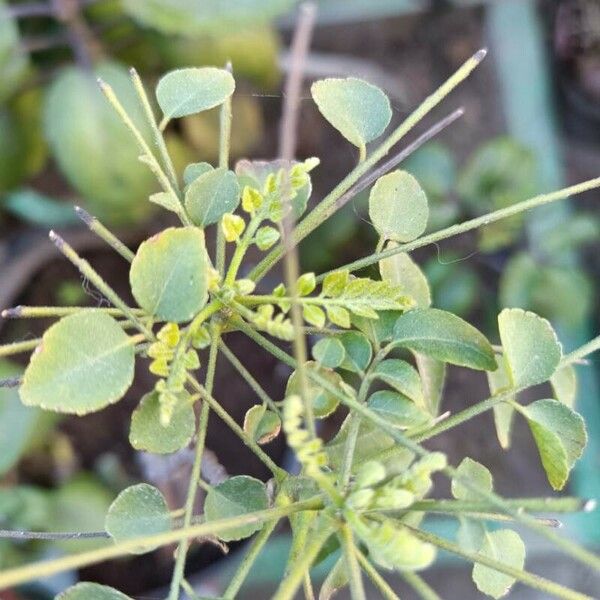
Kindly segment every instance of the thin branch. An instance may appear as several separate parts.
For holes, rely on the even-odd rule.
[[[109,534],[104,531],[80,532],[50,532],[32,531],[10,530],[0,530],[0,539],[33,540],[44,540],[48,541],[59,540],[73,540],[80,539],[103,538],[108,538]]]
[[[10,356],[16,354],[27,352],[35,349],[41,342],[41,338],[34,339],[18,342],[16,342],[0,346],[0,357]]]

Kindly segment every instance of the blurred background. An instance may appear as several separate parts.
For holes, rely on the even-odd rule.
[[[135,66],[150,91],[163,73],[177,67],[232,64],[237,86],[233,100],[232,159],[276,157],[283,82],[290,62],[288,48],[298,13],[295,0],[0,0],[0,309],[18,304],[99,306],[106,302],[47,242],[47,229],[56,228],[124,297],[129,298],[128,274],[117,257],[76,220],[72,206],[82,205],[133,247],[171,221],[146,200],[157,187],[148,169],[137,160],[136,146],[97,88],[95,75],[105,78],[134,112],[135,98],[126,69]],[[312,46],[306,61],[297,157],[319,156],[323,164],[314,174],[313,202],[322,198],[356,163],[355,151],[319,116],[308,89],[312,80],[330,76],[357,76],[378,85],[390,96],[396,125],[478,48],[489,47],[488,59],[411,136],[407,142],[459,106],[466,115],[402,164],[419,179],[431,202],[430,232],[548,191],[600,175],[600,1],[591,0],[320,0]],[[467,318],[497,342],[495,319],[500,307],[516,306],[535,311],[553,322],[567,352],[599,332],[600,193],[595,192],[518,216],[414,253],[431,280],[435,305]],[[127,441],[130,413],[152,382],[142,371],[123,402],[85,418],[62,418],[21,406],[15,389],[0,389],[0,528],[51,531],[102,530],[107,506],[123,487],[143,479],[159,486],[173,507],[181,506],[192,459],[186,452],[160,458],[133,452]],[[428,447],[444,450],[456,463],[467,454],[491,468],[498,492],[508,496],[538,496],[551,494],[529,436],[517,425],[511,450],[501,452],[488,414],[455,433],[437,438]],[[170,576],[172,548],[104,564],[0,594],[1,600],[47,599],[79,578],[113,585],[135,598],[161,598]],[[367,220],[366,191],[301,244],[303,269],[320,272],[370,253],[377,240]],[[588,423],[590,444],[573,477],[569,494],[600,498],[600,372],[598,359],[580,369],[577,407]],[[180,120],[167,131],[167,145],[180,172],[190,162],[217,159],[218,113],[211,111]],[[200,595],[217,596],[242,553],[234,544],[227,553],[214,540],[200,540],[190,558],[188,572]],[[225,473],[269,476],[217,420],[211,421],[205,477],[218,481]],[[600,583],[527,535],[529,568],[594,595]],[[73,542],[13,541],[0,539],[0,569],[93,546],[99,541]],[[268,598],[283,570],[288,540],[284,530],[265,550],[258,568],[240,598]],[[273,397],[280,398],[289,372],[242,338],[233,338],[232,347]],[[466,568],[442,555],[440,565],[424,576],[445,599],[478,598]],[[488,395],[486,379],[454,368],[446,385],[445,409],[455,411]],[[239,421],[253,401],[250,391],[222,365],[218,370],[216,395]],[[589,545],[600,545],[600,514],[594,512],[566,520],[566,533]],[[1,343],[39,337],[49,322],[0,321]],[[18,376],[28,357],[0,358],[0,378]],[[281,438],[266,447],[283,464],[289,458]],[[542,598],[517,584],[511,598]],[[452,523],[440,522],[435,526],[452,536]],[[402,598],[415,597],[398,582]]]

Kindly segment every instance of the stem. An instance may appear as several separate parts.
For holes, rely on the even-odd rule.
[[[93,233],[102,239],[127,261],[131,263],[135,255],[130,249],[109,230],[95,217],[79,206],[75,206],[74,209],[77,215]]]
[[[575,195],[595,188],[600,187],[600,178],[595,178],[561,190],[547,194],[539,195],[530,199],[467,221],[444,229],[420,238],[411,242],[393,247],[365,258],[357,260],[337,268],[333,271],[344,270],[355,271],[367,267],[384,259],[400,253],[410,252],[414,250],[445,239],[480,227],[537,207]],[[317,277],[317,282],[321,282],[330,272],[326,272]]]
[[[349,574],[350,587],[352,600],[366,600],[366,597],[363,584],[360,567],[358,562],[356,545],[353,538],[352,530],[348,524],[341,525],[339,534],[343,547],[346,566]]]
[[[58,540],[84,539],[101,538],[108,538],[109,534],[105,531],[77,532],[45,532],[33,531],[11,530],[0,530],[0,539],[35,540],[47,540],[45,541]]]
[[[334,527],[323,524],[306,547],[304,552],[295,563],[289,574],[281,583],[272,600],[292,600],[298,588],[302,582],[304,575],[313,563],[325,542],[334,531]]]
[[[486,50],[480,50],[463,64],[442,86],[422,103],[366,160],[358,164],[317,206],[309,215],[302,220],[296,228],[293,235],[293,243],[297,244],[315,229],[322,221],[323,216],[338,199],[346,192],[366,173],[377,163],[386,156],[393,146],[398,142],[476,68],[486,55]],[[250,277],[256,281],[260,280],[282,257],[285,248],[281,243],[265,257],[251,272]]]
[[[61,317],[77,313],[89,307],[65,307],[43,306],[26,306],[20,305],[15,307],[3,310],[1,316],[6,319],[25,318],[44,318]],[[93,310],[98,310],[115,317],[121,317],[125,314],[118,308],[112,308],[100,307]],[[128,307],[130,312],[138,316],[144,316],[145,312],[141,309]]]
[[[463,558],[468,561],[474,563],[478,563],[507,575],[537,590],[569,600],[593,600],[588,596],[569,589],[561,585],[521,569],[517,569],[480,553],[468,552],[463,550],[457,545],[440,537],[428,532],[408,526],[406,526],[408,530],[420,539]]]
[[[10,356],[16,354],[27,352],[33,350],[42,342],[42,338],[34,338],[36,339],[27,340],[19,342],[16,342],[0,346],[0,357]]]
[[[597,336],[588,342],[572,352],[564,356],[561,362],[561,367],[563,367],[574,363],[599,350],[600,350],[600,336]]]
[[[206,401],[202,402],[198,424],[198,429],[195,456],[189,483],[185,506],[184,521],[184,527],[188,527],[191,523],[198,485],[200,480],[202,459],[204,450],[209,416],[209,406]],[[178,545],[177,556],[170,587],[169,600],[177,600],[179,596],[179,589],[183,578],[186,558],[189,547],[188,541],[184,540]],[[216,330],[210,348],[205,385],[208,394],[212,393],[218,353],[218,343],[220,335]]]
[[[230,349],[225,344],[221,339],[219,343],[219,348],[221,351],[259,398],[275,412],[280,415],[281,411],[275,402],[265,391]]]
[[[229,584],[223,596],[224,599],[234,599],[259,555],[265,544],[277,525],[277,521],[276,520],[265,524],[263,528],[256,536],[253,540],[250,547],[238,569]]]
[[[383,578],[377,570],[363,554],[358,547],[355,547],[356,556],[363,570],[378,589],[382,596],[387,600],[401,600],[395,593],[389,585]]]
[[[190,538],[215,535],[226,532],[241,526],[280,519],[299,512],[317,510],[323,508],[322,498],[312,498],[307,500],[284,506],[272,508],[225,519],[202,523],[188,527],[157,534],[135,538],[105,546],[97,549],[30,564],[6,570],[0,573],[0,589],[8,588],[29,581],[39,580],[65,571],[81,568],[85,566],[126,555],[142,546],[155,547],[161,547]]]
[[[153,110],[141,79],[135,68],[130,68],[130,76],[146,117],[146,119],[152,130],[155,144],[158,148],[171,185],[179,197],[180,195],[180,190],[174,166],[166,146],[163,134],[159,129],[157,123]]]
[[[442,600],[440,596],[416,573],[409,571],[404,571],[400,573],[404,579],[417,593],[423,600]]]

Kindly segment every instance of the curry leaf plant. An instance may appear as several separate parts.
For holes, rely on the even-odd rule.
[[[347,585],[354,600],[366,598],[362,577],[368,577],[384,598],[398,598],[386,580],[393,570],[425,598],[439,597],[418,574],[433,565],[440,548],[471,562],[474,585],[484,594],[499,599],[518,581],[544,594],[573,599],[588,597],[526,570],[526,547],[515,527],[528,528],[589,568],[600,569],[600,558],[555,531],[538,513],[579,511],[590,504],[568,496],[503,498],[494,491],[492,473],[467,456],[454,468],[444,453],[429,451],[421,444],[476,417],[495,418],[501,447],[510,445],[511,423],[520,418],[528,425],[550,488],[561,491],[586,445],[586,425],[573,407],[574,366],[600,347],[600,337],[566,355],[549,321],[515,307],[499,313],[495,346],[473,325],[432,305],[428,282],[410,251],[518,213],[600,187],[600,178],[540,196],[424,236],[428,214],[427,198],[416,178],[397,166],[396,158],[380,164],[410,130],[466,78],[486,54],[480,50],[379,144],[366,146],[385,132],[390,120],[389,102],[383,91],[357,78],[315,82],[311,93],[322,116],[359,150],[357,166],[320,202],[309,203],[313,177],[319,174],[319,159],[228,162],[233,77],[227,70],[190,68],[169,73],[157,84],[156,95],[162,115],[157,119],[136,71],[130,73],[154,143],[147,142],[109,84],[100,81],[101,89],[138,144],[141,157],[162,188],[149,199],[175,214],[181,223],[157,233],[132,252],[92,216],[78,209],[84,221],[122,257],[136,305],[131,307],[56,232],[49,235],[58,249],[113,306],[107,308],[16,307],[3,311],[6,318],[56,317],[41,339],[2,346],[1,355],[33,351],[19,390],[24,404],[64,413],[87,414],[120,400],[133,382],[135,363],[142,360],[156,379],[131,415],[130,442],[135,449],[165,455],[194,444],[195,456],[185,506],[169,506],[160,491],[143,482],[121,491],[105,517],[109,539],[103,547],[0,572],[0,588],[109,559],[177,543],[169,600],[176,600],[188,586],[183,572],[192,539],[210,534],[224,542],[252,538],[246,556],[222,593],[223,598],[237,598],[258,555],[280,522],[288,521],[293,535],[288,563],[273,599],[293,599],[302,586],[307,597],[314,597],[311,567],[336,552],[335,564],[322,586],[320,598],[328,598]],[[295,260],[295,246],[358,191],[371,184],[368,213],[380,239],[373,254],[327,273],[301,273],[267,289],[262,277],[283,258],[288,266]],[[222,112],[219,164],[189,164],[181,182],[176,178],[161,132],[171,120],[215,107]],[[210,412],[223,421],[273,474],[268,483],[243,474],[213,486],[199,478]],[[293,370],[282,397],[272,399],[227,346],[229,332],[241,332]],[[240,375],[258,399],[240,426],[212,393],[216,365],[220,356]],[[454,366],[487,373],[491,395],[478,403],[466,392],[464,409],[454,414],[442,413],[445,372]],[[284,433],[300,467],[291,473],[274,463],[262,446]],[[122,593],[90,582],[66,590],[60,598],[126,598]],[[435,536],[426,525],[439,514],[458,520],[456,540]],[[319,438],[317,421],[337,412],[345,416],[339,430],[328,440]],[[436,473],[451,480],[451,496],[431,499]],[[551,381],[544,397],[526,403],[521,391]],[[207,491],[203,515],[194,514],[197,487]],[[369,265],[379,266],[379,277],[356,272]],[[206,237],[217,238],[214,253],[206,246]],[[305,336],[310,336],[312,355],[305,351]],[[201,364],[207,369],[204,381],[197,377]]]

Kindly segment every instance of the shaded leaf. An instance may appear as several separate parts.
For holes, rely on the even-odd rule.
[[[318,418],[324,418],[333,412],[339,404],[340,400],[337,396],[322,388],[322,386],[310,378],[310,372],[316,373],[321,377],[327,380],[333,387],[338,388],[343,381],[339,374],[328,368],[320,366],[315,361],[309,361],[305,363],[306,375],[306,390],[307,396],[311,401],[313,406],[314,416]],[[300,378],[297,371],[294,371],[288,380],[285,395],[287,397],[293,395],[301,396],[301,389]]]
[[[444,362],[439,361],[424,354],[413,352],[423,387],[424,396],[427,407],[432,416],[438,416],[443,391],[446,373],[446,366]]]
[[[143,483],[131,486],[121,491],[110,507],[106,517],[105,526],[106,530],[116,543],[149,535],[162,533],[171,529],[171,520],[169,510],[165,499],[158,489],[148,484]],[[137,554],[152,551],[154,547],[141,546],[131,553]]]
[[[57,596],[55,600],[132,600],[130,597],[111,587],[89,582],[81,582],[69,588]]]
[[[379,268],[382,279],[399,286],[403,294],[413,298],[418,308],[428,308],[431,304],[431,294],[429,284],[426,277],[419,267],[407,253],[399,253],[390,257],[383,259],[379,263]],[[398,246],[393,242],[388,245],[388,248]]]
[[[416,179],[405,171],[396,170],[379,178],[371,190],[369,197],[369,216],[375,228],[383,238],[399,242],[408,242],[417,238],[425,231],[429,212],[426,196]]]
[[[365,370],[370,363],[372,358],[372,348],[370,342],[364,334],[354,331],[350,331],[339,335],[337,339],[341,342],[345,352],[345,357],[340,366],[343,369],[358,373]]]
[[[257,479],[243,475],[233,477],[214,487],[207,494],[204,509],[207,522],[234,517],[268,508],[268,500],[265,485]],[[248,537],[262,528],[263,523],[250,523],[221,533],[217,536],[226,542],[238,540]]]
[[[404,314],[395,322],[393,343],[395,344],[429,356],[441,361],[480,370],[493,370],[497,368],[493,350],[487,339],[475,328],[455,315],[438,309],[418,309]]]
[[[138,406],[132,413],[129,440],[133,448],[137,450],[161,454],[166,454],[175,452],[187,446],[193,437],[195,430],[195,415],[192,403],[187,395],[182,395],[173,408],[170,420],[167,426],[163,426],[160,419],[161,411],[159,395],[155,390],[143,396]]]
[[[205,305],[208,298],[207,281],[208,264],[203,232],[199,229],[193,227],[167,228],[141,244],[132,262],[130,272],[130,281],[132,292],[139,306],[149,313],[165,321],[181,322],[189,320]]]
[[[368,400],[367,405],[374,412],[394,426],[403,429],[409,429],[426,425],[430,422],[431,416],[417,407],[415,403],[404,395],[386,390],[382,390],[372,394]]]
[[[572,365],[567,365],[556,370],[550,379],[550,382],[555,395],[556,399],[566,405],[570,408],[574,408],[577,392],[577,377],[575,369]]]
[[[385,383],[410,399],[418,405],[424,408],[425,404],[421,380],[418,372],[408,362],[398,359],[387,359],[377,364],[376,368],[372,372],[372,377],[385,382]]]
[[[253,440],[259,444],[264,444],[268,443],[277,437],[281,429],[281,420],[276,413],[268,409],[263,405],[255,405],[246,412],[243,425],[244,432]]]
[[[346,351],[340,340],[335,337],[326,337],[318,341],[312,349],[312,353],[315,359],[324,367],[335,368],[340,366],[344,359]]]
[[[457,475],[462,478],[466,479],[483,491],[490,492],[493,490],[493,482],[492,475],[486,467],[466,456],[461,462],[457,469]],[[451,485],[452,495],[456,498],[462,500],[480,500],[480,496],[466,487],[457,479],[453,479]]]
[[[367,143],[380,136],[389,124],[392,114],[389,99],[380,89],[362,80],[354,78],[339,79],[332,78],[314,82],[311,88],[311,94],[321,113],[345,138],[357,147],[363,147]]]
[[[510,447],[511,437],[511,429],[514,413],[514,409],[507,400],[493,407],[495,428],[499,442],[502,448],[506,449]],[[512,388],[512,383],[509,376],[507,364],[503,355],[497,355],[497,361],[499,366],[497,370],[492,372],[487,372],[488,383],[491,395],[497,394]],[[510,396],[508,400],[515,400],[515,396]]]
[[[513,386],[518,388],[526,387],[545,382],[553,375],[561,359],[562,349],[557,337],[550,323],[546,320],[531,312],[527,312],[521,309],[505,309],[498,315],[498,321],[500,336],[506,359],[509,373]]]
[[[213,167],[207,162],[201,162],[197,163],[192,163],[186,166],[183,175],[184,184],[189,185],[196,179],[202,175],[209,172],[213,171]]]
[[[58,412],[82,415],[99,410],[121,398],[132,383],[134,372],[134,347],[129,337],[112,317],[97,309],[87,309],[63,318],[45,331],[41,344],[32,355],[20,389],[20,397],[24,404]]]
[[[345,559],[341,556],[329,572],[322,585],[319,592],[318,600],[330,600],[344,587],[349,583],[349,577]]]

